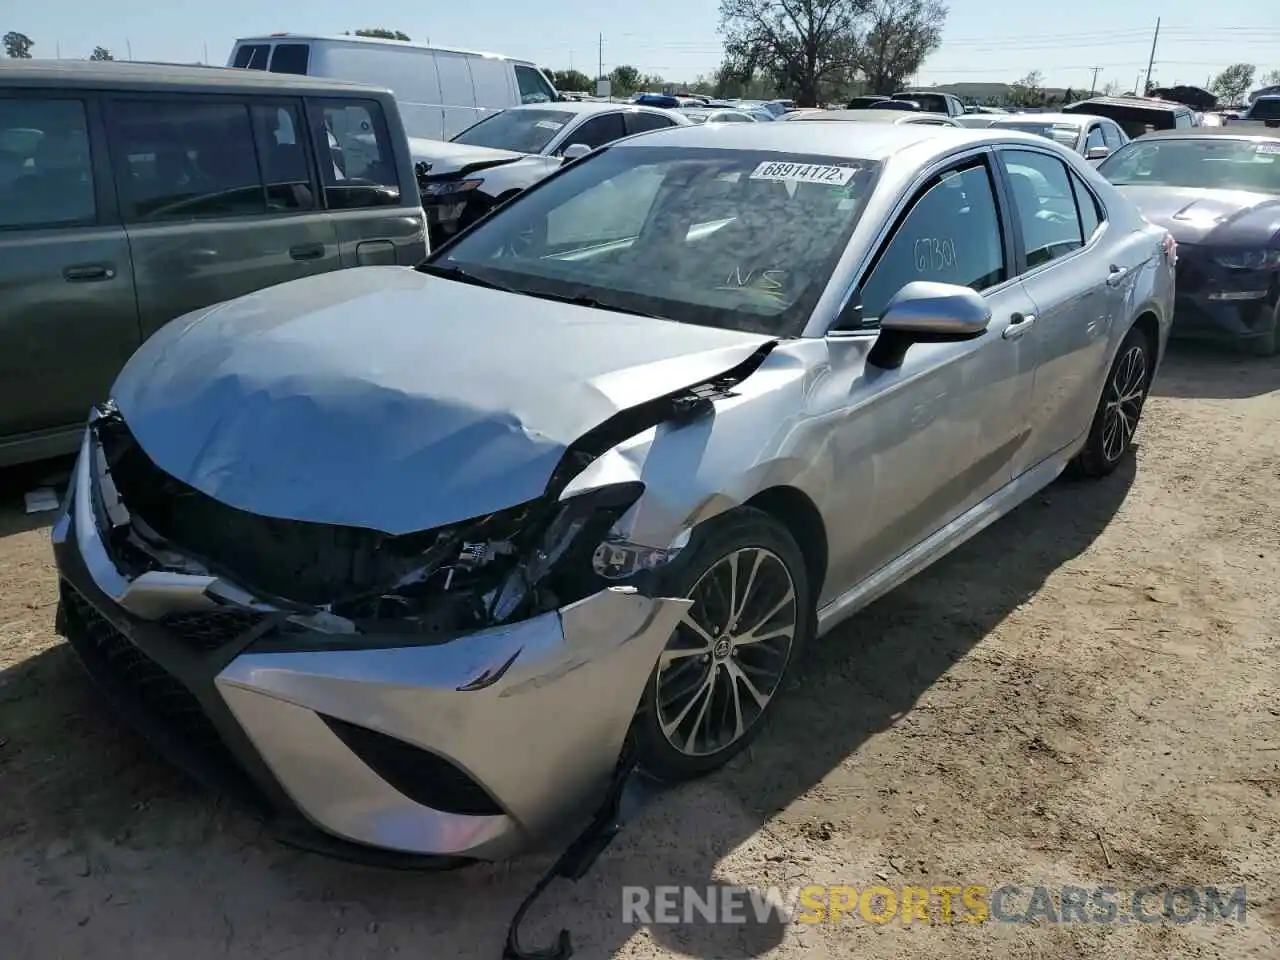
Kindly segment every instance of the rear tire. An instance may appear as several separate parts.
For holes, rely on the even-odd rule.
[[[816,622],[815,609],[802,552],[788,529],[769,514],[744,506],[715,517],[696,528],[690,543],[663,574],[659,596],[691,597],[695,604],[674,632],[649,678],[633,728],[639,766],[648,774],[668,782],[688,780],[720,768],[755,739],[785,688],[794,664]]]
[[[1147,337],[1138,328],[1132,328],[1123,340],[1106,380],[1084,447],[1071,463],[1074,473],[1083,477],[1100,478],[1113,472],[1130,450],[1150,386],[1154,369],[1155,357]]]

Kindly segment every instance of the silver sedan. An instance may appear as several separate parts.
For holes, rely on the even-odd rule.
[[[1173,315],[1174,244],[1076,154],[1031,134],[887,124],[691,125],[620,141],[566,166],[415,268],[367,267],[287,283],[177,319],[142,345],[88,425],[68,501],[53,531],[62,588],[58,625],[114,703],[179,764],[242,787],[325,850],[472,859],[504,858],[588,815],[631,763],[666,781],[715,771],[759,735],[807,644],[1013,509],[1069,466],[1088,477],[1107,475],[1127,456]]]

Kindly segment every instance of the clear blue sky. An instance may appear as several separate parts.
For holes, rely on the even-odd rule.
[[[214,0],[208,3],[158,4],[151,0],[64,0],[29,4],[13,1],[0,18],[0,32],[17,29],[34,39],[36,56],[84,57],[99,43],[124,58],[181,61],[224,62],[235,37],[277,31],[335,33],[365,27],[400,29],[416,40],[527,57],[555,70],[572,66],[593,75],[598,58],[597,37],[602,33],[605,71],[623,62],[670,79],[685,80],[712,71],[720,59],[717,0],[642,0],[599,4],[599,10],[568,0],[487,0],[479,4],[388,0],[363,4],[345,0],[317,0],[288,4],[266,0]],[[1017,0],[952,0],[944,42],[920,72],[918,82],[1011,81],[1039,69],[1049,85],[1087,87],[1097,65],[1100,87],[1110,80],[1129,90],[1147,63],[1156,16],[1163,18],[1153,78],[1160,84],[1204,83],[1207,77],[1235,60],[1256,63],[1260,74],[1280,67],[1280,4],[1274,0],[1135,0],[1076,0],[1058,4]]]

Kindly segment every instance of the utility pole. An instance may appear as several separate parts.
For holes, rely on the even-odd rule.
[[[126,37],[126,48],[127,56],[128,60],[132,61],[133,59],[131,44],[131,41]]]
[[[1140,95],[1145,95],[1146,87],[1150,85],[1159,32],[1161,20],[1158,16],[1156,23],[1146,76],[1146,82]]]
[[[598,70],[597,79],[604,79],[603,66],[603,36],[601,32],[598,37]]]
[[[1102,68],[1099,66],[1093,66],[1093,74],[1090,86],[1090,96],[1097,92],[1097,78],[1099,73]]]

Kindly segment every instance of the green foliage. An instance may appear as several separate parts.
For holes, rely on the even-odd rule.
[[[7,57],[15,59],[32,59],[31,50],[35,43],[29,37],[19,31],[8,31],[0,40],[3,44],[4,50]]]
[[[382,28],[366,28],[354,30],[354,35],[359,37],[374,38],[407,42],[411,39],[406,33],[398,30],[390,30]]]

